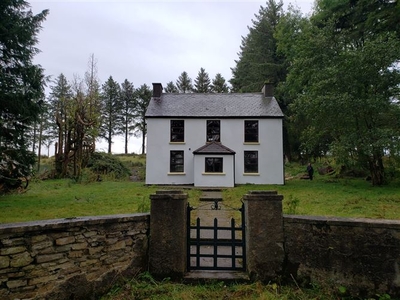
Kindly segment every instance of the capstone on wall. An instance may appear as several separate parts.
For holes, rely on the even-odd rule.
[[[8,224],[0,224],[0,299],[6,300],[11,299],[97,299],[112,287],[121,276],[132,276],[147,269],[149,218],[149,214],[135,214],[133,215],[120,215],[93,217]]]

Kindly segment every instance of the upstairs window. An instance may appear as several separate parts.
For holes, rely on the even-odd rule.
[[[170,142],[184,142],[184,120],[171,120],[170,124],[171,132],[170,138]]]
[[[258,120],[249,120],[244,122],[245,129],[244,127],[245,132],[244,137],[245,135],[244,142],[251,142],[255,143],[259,142],[259,137]]]
[[[184,172],[184,151],[170,151],[170,172],[173,173],[179,172],[180,173]]]
[[[207,157],[205,159],[205,172],[208,173],[222,173],[223,171],[223,158]]]
[[[211,142],[215,141],[216,142],[220,142],[220,120],[207,120],[207,142]]]
[[[244,151],[244,173],[258,173],[258,151]]]

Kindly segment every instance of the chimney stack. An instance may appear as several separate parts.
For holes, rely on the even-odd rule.
[[[155,98],[160,98],[163,90],[162,84],[160,83],[152,83],[153,87],[153,93],[152,97]]]
[[[263,92],[264,97],[273,97],[274,91],[274,87],[272,83],[265,83],[262,89],[262,94]]]

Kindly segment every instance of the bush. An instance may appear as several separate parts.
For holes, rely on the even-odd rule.
[[[92,154],[92,155],[88,163],[87,168],[98,175],[107,175],[112,177],[116,179],[121,179],[131,175],[129,169],[125,167],[123,163],[116,157],[106,153],[100,152],[96,152]]]

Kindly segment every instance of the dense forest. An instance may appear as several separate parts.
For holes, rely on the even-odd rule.
[[[345,169],[367,172],[373,185],[381,185],[391,180],[400,164],[400,109],[399,105],[400,83],[400,3],[393,0],[372,1],[360,0],[317,0],[311,15],[304,16],[297,7],[290,6],[285,12],[282,1],[269,0],[254,16],[246,36],[242,37],[238,58],[232,68],[232,78],[227,80],[218,73],[213,80],[202,66],[194,80],[184,70],[176,80],[164,84],[165,93],[226,93],[259,92],[265,82],[274,84],[276,97],[285,115],[284,126],[284,156],[289,161],[308,161],[326,157]],[[142,137],[142,153],[145,153],[146,120],[145,111],[152,94],[150,87],[144,84],[136,88],[127,78],[120,84],[111,76],[102,84],[97,77],[97,62],[94,54],[89,57],[87,71],[82,78],[67,79],[63,74],[49,80],[41,67],[33,64],[32,59],[37,52],[37,37],[48,11],[33,15],[27,2],[20,0],[4,0],[0,5],[0,190],[4,192],[20,186],[23,178],[32,175],[34,164],[39,165],[43,146],[55,148],[55,177],[78,177],[96,149],[96,142],[102,139],[108,143],[108,153],[112,152],[113,140],[118,136],[124,136],[125,153],[129,153],[129,136]],[[45,84],[51,92],[45,96]]]

